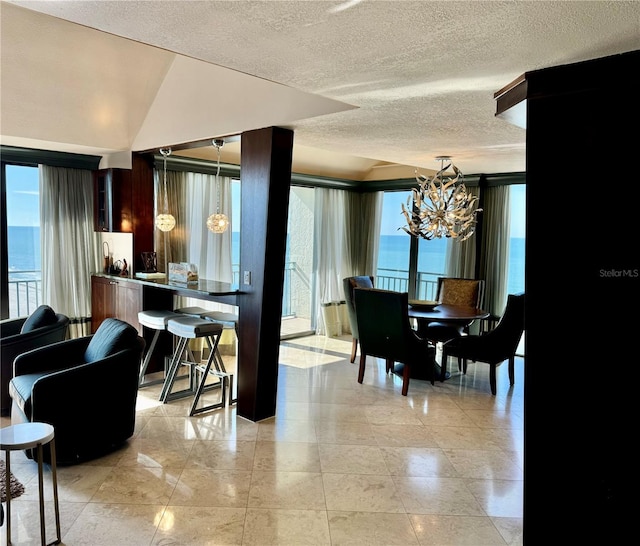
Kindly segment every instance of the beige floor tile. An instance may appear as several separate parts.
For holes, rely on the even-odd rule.
[[[510,546],[523,546],[524,542],[523,535],[523,522],[522,518],[492,517],[491,519],[505,541]]]
[[[320,419],[316,423],[316,431],[318,443],[325,444],[373,445],[374,446],[378,444],[373,433],[372,427],[367,423],[345,421],[325,420]]]
[[[229,546],[240,546],[242,542],[243,531],[246,508],[213,507],[169,506],[165,511],[159,522],[158,529],[150,544],[160,546],[170,545],[193,546],[201,545],[214,546],[222,545]]]
[[[280,442],[258,441],[256,445],[253,467],[253,470],[261,471],[292,472],[320,472],[320,459],[317,444],[300,442]]]
[[[466,485],[482,507],[486,514],[493,517],[512,518],[521,518],[523,514],[523,504],[524,498],[523,481],[519,480],[466,480]]]
[[[386,464],[381,450],[378,446],[358,445],[324,444],[318,444],[322,472],[328,473],[347,474],[362,474],[389,475],[389,471]]]
[[[317,442],[317,438],[314,421],[289,420],[281,419],[269,419],[259,423],[257,439],[263,441],[305,442],[309,442],[313,443]]]
[[[252,470],[256,442],[252,441],[240,441],[228,440],[226,441],[196,441],[193,446],[186,468],[206,468],[217,469],[248,470]]]
[[[169,506],[181,505],[188,506],[241,507],[246,508],[251,480],[251,472],[235,470],[184,469],[169,501]]]
[[[415,545],[419,544],[409,517],[405,514],[336,511],[329,511],[329,525],[331,532],[332,546],[396,546]]]
[[[442,448],[459,449],[501,450],[501,442],[499,442],[497,436],[486,429],[482,429],[475,426],[432,426],[431,430],[438,446]]]
[[[523,470],[518,464],[517,460],[509,453],[498,451],[481,450],[477,449],[443,449],[444,452],[461,477],[494,480],[521,480],[523,475]]]
[[[297,510],[248,508],[244,527],[243,546],[328,546],[336,543],[331,541],[326,510]]]
[[[88,503],[75,520],[69,531],[63,535],[63,543],[70,546],[121,546],[125,544],[150,544],[156,531],[158,523],[165,509],[165,504],[129,504],[107,503]]]
[[[399,495],[405,508],[408,513],[419,514],[485,516],[487,515],[466,485],[465,479],[456,478],[394,477],[393,479]]]
[[[11,528],[12,542],[13,546],[28,545],[41,545],[40,522],[40,505],[36,494],[36,500],[25,500],[23,496],[11,500]],[[65,536],[80,513],[84,510],[86,503],[82,502],[65,502],[59,501],[61,537]],[[54,541],[56,534],[54,501],[45,492],[45,528],[47,544]],[[6,546],[6,504],[2,503],[5,510],[5,522],[0,529],[0,542],[1,546]]]
[[[130,441],[117,462],[117,466],[126,466],[155,467],[162,468],[167,467],[174,468],[176,467],[183,468],[188,460],[194,441],[192,440],[175,440],[169,443],[163,441],[158,439],[148,438],[134,439]]]
[[[437,441],[432,432],[431,427],[420,425],[405,425],[397,426],[393,424],[388,424],[384,425],[372,425],[371,429],[376,441],[379,446],[394,447],[438,447]]]
[[[357,474],[341,474],[323,473],[322,478],[326,500],[326,509],[332,511],[352,511],[398,513],[406,512],[391,476]]]
[[[386,465],[391,475],[398,476],[431,477],[458,477],[458,473],[449,460],[440,448],[393,447],[382,447],[381,450]]]
[[[141,504],[167,504],[176,485],[182,469],[172,469],[145,467],[118,467],[110,472],[91,499],[91,502],[106,503]]]
[[[252,508],[270,508],[316,510],[326,510],[322,478],[321,473],[299,472],[270,472],[254,471],[251,483],[248,506]]]
[[[369,422],[376,425],[385,424],[393,424],[397,426],[408,425],[419,425],[423,424],[418,415],[412,409],[392,406],[372,405],[365,408],[366,415]]]
[[[507,544],[494,525],[490,518],[486,517],[427,515],[409,515],[421,546],[499,546]]]

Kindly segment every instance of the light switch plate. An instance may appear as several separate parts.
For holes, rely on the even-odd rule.
[[[251,272],[249,271],[244,271],[243,276],[243,284],[246,285],[251,285]]]

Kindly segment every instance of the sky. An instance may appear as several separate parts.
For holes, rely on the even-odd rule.
[[[39,225],[39,193],[38,170],[34,168],[11,165],[7,165],[7,225],[12,226],[34,226]],[[390,192],[385,195],[381,231],[381,235],[403,235],[404,233],[400,228],[407,225],[401,211],[401,204],[405,203],[409,192]],[[525,237],[525,185],[513,185],[511,189],[512,208],[511,221],[511,237]],[[239,207],[240,193],[235,187],[232,196],[234,206]],[[239,221],[235,223],[239,229]]]

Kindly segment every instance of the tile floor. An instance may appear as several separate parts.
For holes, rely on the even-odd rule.
[[[523,499],[523,358],[516,359],[516,385],[509,389],[506,363],[498,369],[498,395],[490,395],[487,365],[470,363],[467,377],[459,374],[454,363],[451,379],[444,383],[412,381],[407,398],[400,395],[401,378],[384,374],[384,361],[369,358],[364,384],[357,384],[357,365],[348,363],[351,336],[329,339],[319,335],[286,341],[281,344],[277,415],[258,424],[236,416],[235,407],[186,418],[189,398],[164,405],[157,402],[160,385],[140,389],[136,432],[123,448],[103,458],[58,470],[63,545],[71,546],[218,545],[461,545],[522,545]],[[13,501],[13,545],[39,544],[36,464],[17,452],[12,455],[12,471],[25,485],[26,493]],[[53,539],[53,508],[48,502],[48,540]],[[0,530],[0,544],[6,544],[5,525]],[[50,481],[45,488],[47,499],[51,499]],[[4,417],[2,427],[11,423]]]

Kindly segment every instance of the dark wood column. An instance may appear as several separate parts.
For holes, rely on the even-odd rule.
[[[631,449],[638,425],[636,365],[638,357],[635,339],[638,327],[638,299],[640,292],[640,255],[637,249],[638,215],[636,207],[640,176],[636,161],[640,142],[636,119],[640,119],[640,100],[631,76],[640,68],[640,51],[527,73],[499,96],[497,114],[508,117],[519,110],[526,120],[526,158],[527,230],[526,234],[525,481],[524,526],[525,544],[545,544],[553,528],[553,543],[598,544],[624,544],[635,530],[637,519],[634,500],[638,492],[638,475]]]
[[[275,415],[285,255],[292,158],[293,132],[283,128],[272,127],[243,133],[241,144],[241,199],[240,288],[243,293],[239,298],[238,415],[253,421],[258,421]]]

